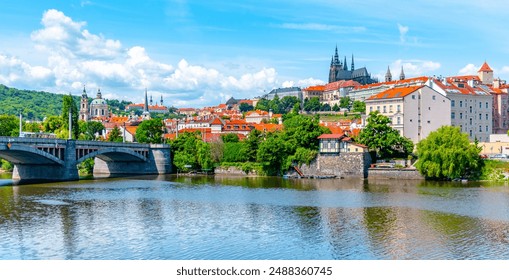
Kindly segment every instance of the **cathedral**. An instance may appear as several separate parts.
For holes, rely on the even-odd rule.
[[[339,58],[337,46],[336,45],[335,53],[332,58],[331,61],[329,75],[329,83],[330,83],[342,80],[352,80],[357,82],[363,85],[370,84],[379,82],[375,78],[373,80],[365,67],[355,69],[353,54],[351,61],[351,67],[349,71],[345,55],[344,62],[341,62]]]
[[[95,100],[94,98],[90,104],[88,102],[88,98],[85,87],[84,87],[81,99],[80,106],[80,114],[79,120],[87,121],[96,118],[109,118],[109,110],[106,101],[102,98],[102,94],[99,88]]]

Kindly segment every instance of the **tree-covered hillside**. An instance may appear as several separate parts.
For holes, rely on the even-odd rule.
[[[21,112],[25,119],[34,120],[42,120],[46,117],[51,116],[56,116],[61,115],[63,95],[39,91],[25,90],[10,88],[0,84],[0,115],[17,115]],[[106,100],[112,111],[116,113],[123,110],[130,102],[113,100]],[[79,107],[81,96],[72,95],[74,100]],[[92,99],[89,96],[89,103]]]

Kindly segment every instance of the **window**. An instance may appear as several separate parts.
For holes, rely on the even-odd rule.
[[[486,104],[486,109],[488,109],[489,103],[488,102],[484,103]]]
[[[434,94],[432,97],[433,100],[436,100],[436,96]]]
[[[455,100],[451,100],[451,107],[455,107]]]
[[[397,124],[401,124],[401,118],[399,117],[397,117]]]
[[[451,119],[455,119],[455,112],[451,112]]]
[[[393,105],[390,105],[389,108],[389,112],[392,113],[393,111]]]
[[[377,111],[380,112],[380,106],[377,106]]]
[[[397,105],[397,112],[400,112],[400,105]]]
[[[479,114],[479,120],[482,120],[482,114]]]
[[[383,113],[386,113],[386,106],[383,106]]]
[[[482,104],[483,103],[479,102],[479,108],[482,109]]]
[[[460,119],[463,119],[463,113],[460,113]]]
[[[473,134],[472,135],[472,130],[471,131],[470,129],[469,134],[471,138]]]
[[[489,130],[488,131],[488,126],[484,127],[487,129],[484,131],[488,132]]]
[[[412,95],[412,99],[416,100],[414,99],[416,99],[415,95]]]
[[[460,107],[462,107],[463,103],[463,101],[460,101],[459,106]]]
[[[372,113],[373,108],[371,105],[369,108],[370,113],[371,111]]]
[[[472,113],[472,106],[469,107],[469,112]]]
[[[482,132],[482,126],[479,126],[479,132]]]
[[[430,121],[428,119],[427,123],[430,124]]]
[[[472,119],[471,117],[469,121],[470,125],[472,125]]]
[[[485,115],[487,121],[489,118],[488,114]]]

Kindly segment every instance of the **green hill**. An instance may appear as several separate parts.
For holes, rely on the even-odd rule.
[[[23,118],[31,120],[43,120],[45,117],[55,115],[60,115],[62,108],[62,95],[48,92],[27,90],[21,90],[7,87],[7,86],[0,84],[0,115],[19,115],[20,111],[23,115]],[[106,100],[110,108],[114,112],[123,111],[126,105],[130,103],[126,101]],[[81,98],[82,97],[72,95],[78,107]],[[92,99],[89,96],[89,103]]]

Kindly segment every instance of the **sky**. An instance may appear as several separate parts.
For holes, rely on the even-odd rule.
[[[348,66],[353,54],[356,68],[365,66],[373,76],[382,80],[389,66],[394,77],[398,77],[402,66],[407,78],[418,76],[447,76],[475,74],[485,60],[492,67],[495,76],[505,80],[509,79],[509,23],[509,11],[505,0],[468,1],[450,0],[435,1],[323,0],[306,1],[296,0],[267,1],[263,0],[230,1],[152,0],[141,1],[121,0],[109,1],[87,0],[50,1],[0,0],[0,84],[15,88],[81,95],[84,85],[90,97],[94,97],[100,87],[103,98],[125,100],[142,104],[145,90],[157,101],[163,95],[164,105],[178,108],[212,106],[223,103],[231,97],[239,99],[257,97],[276,88],[292,86],[306,87],[327,82],[330,62],[336,45],[341,58],[347,57]]]

